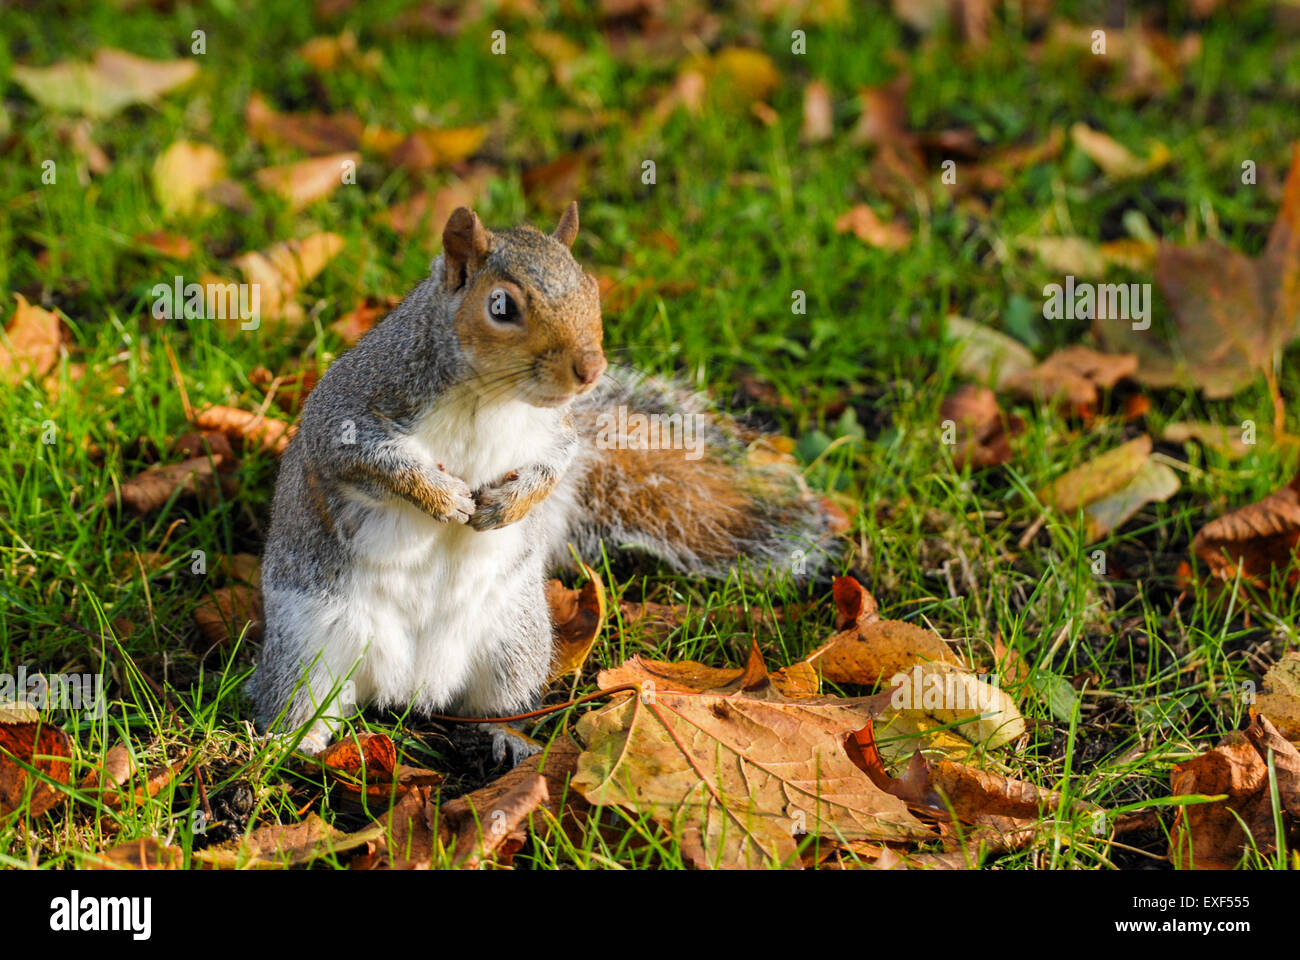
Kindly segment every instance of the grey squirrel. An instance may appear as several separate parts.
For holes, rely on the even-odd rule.
[[[548,678],[553,640],[544,577],[571,556],[598,557],[602,546],[644,548],[679,570],[723,577],[742,558],[750,569],[778,568],[810,576],[826,561],[826,538],[837,522],[836,511],[807,492],[796,469],[779,458],[748,455],[763,436],[716,412],[698,395],[622,368],[607,373],[597,281],[570,255],[579,220],[574,202],[549,236],[527,225],[493,233],[463,206],[450,215],[430,276],[327,371],[304,404],[299,430],[281,460],[262,572],[266,635],[250,687],[259,729],[290,734],[310,723],[299,748],[311,753],[324,748],[337,720],[366,705],[471,716],[505,716],[536,709]],[[516,762],[529,752],[525,741],[498,728],[491,733],[494,757]]]

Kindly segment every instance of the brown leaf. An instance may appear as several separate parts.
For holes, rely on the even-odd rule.
[[[17,307],[0,344],[0,378],[14,387],[28,377],[39,378],[49,372],[58,361],[61,339],[60,321],[54,313],[30,304],[22,294],[14,293]]]
[[[80,791],[90,794],[107,808],[116,810],[126,806],[137,806],[156,796],[177,777],[191,756],[192,751],[188,750],[176,761],[150,768],[146,776],[130,790],[121,789],[137,778],[138,768],[127,743],[118,743],[107,752],[101,768],[87,773],[79,786]]]
[[[354,171],[361,160],[360,153],[348,152],[319,157],[293,163],[261,169],[255,173],[254,178],[261,190],[277,194],[285,200],[291,212],[296,212],[330,195],[341,185],[348,170]]]
[[[246,444],[256,445],[258,449],[278,455],[282,454],[296,433],[296,425],[280,420],[226,406],[212,406],[197,414],[193,423],[202,430],[222,433],[228,438]]]
[[[184,862],[184,852],[180,847],[164,844],[152,837],[142,837],[120,844],[104,852],[92,855],[86,866],[92,869],[131,869],[154,870],[182,869]]]
[[[489,860],[507,865],[525,839],[524,821],[549,799],[547,779],[539,773],[525,773],[506,790],[495,796],[490,803],[476,803],[472,797],[460,798],[444,805],[441,811],[448,829],[456,834],[456,844],[452,854],[453,862],[464,869],[477,869]]]
[[[161,254],[166,257],[179,260],[186,260],[194,255],[194,246],[188,238],[180,235],[163,231],[156,231],[151,233],[137,235],[132,239],[135,244]]]
[[[388,158],[390,162],[414,172],[420,172],[451,165],[471,156],[479,149],[487,135],[487,128],[482,126],[470,126],[458,128],[418,130],[408,135],[391,153]]]
[[[162,507],[178,490],[187,495],[212,490],[216,481],[216,470],[226,461],[218,454],[213,454],[210,459],[207,455],[191,458],[180,463],[150,467],[121,484],[120,491],[108,491],[103,501],[108,507],[123,503],[142,515]]]
[[[563,209],[583,192],[595,154],[591,148],[565,154],[551,162],[527,169],[522,173],[521,180],[524,192],[529,201],[546,211],[553,213]]]
[[[860,240],[870,246],[890,250],[899,250],[909,245],[912,238],[911,230],[904,224],[896,221],[883,221],[867,204],[859,204],[840,216],[835,223],[837,233],[851,232]]]
[[[1300,572],[1297,568],[1297,547],[1300,543],[1300,474],[1289,485],[1269,495],[1259,502],[1234,510],[1207,524],[1195,535],[1192,547],[1197,557],[1207,566],[1212,577],[1231,584],[1239,575],[1248,583],[1265,590],[1276,576],[1285,575],[1287,584],[1294,586],[1300,579]]]
[[[1251,445],[1244,441],[1242,428],[1225,426],[1207,422],[1185,421],[1167,422],[1161,434],[1161,438],[1165,443],[1182,444],[1195,441],[1229,459],[1235,461],[1243,458],[1251,452]]]
[[[1227,795],[1224,800],[1180,806],[1170,836],[1170,857],[1176,866],[1185,869],[1232,869],[1252,845],[1265,857],[1274,852],[1277,841],[1267,762],[1268,751],[1273,751],[1283,827],[1289,847],[1295,844],[1300,815],[1300,754],[1263,715],[1256,716],[1246,731],[1246,741],[1226,744],[1174,767],[1170,777],[1174,797],[1196,794],[1208,796]]]
[[[1137,370],[1139,360],[1135,354],[1116,355],[1103,353],[1081,345],[1076,345],[1056,351],[1031,371],[1018,375],[1009,382],[1008,387],[1019,395],[1039,401],[1064,400],[1077,415],[1088,417],[1096,412],[1100,390],[1111,390],[1120,380],[1133,377]]]
[[[349,113],[334,114],[310,113],[287,114],[276,112],[259,93],[255,92],[250,96],[245,113],[245,123],[250,135],[261,144],[277,144],[295,147],[312,155],[344,153],[357,150],[362,142],[364,125],[356,115]]]
[[[195,607],[193,617],[201,633],[211,647],[221,647],[242,637],[246,640],[256,642],[261,639],[263,631],[263,611],[260,590],[244,585],[235,585],[216,590]]]
[[[798,867],[798,833],[852,840],[902,840],[932,836],[927,828],[908,813],[903,802],[879,789],[850,761],[841,744],[845,736],[868,722],[879,708],[881,700],[820,698],[791,701],[656,690],[652,696],[624,696],[583,716],[577,729],[585,745],[573,784],[592,804],[619,804],[636,815],[648,815],[678,839],[685,854],[697,867],[754,867],[773,863]]]
[[[269,824],[258,827],[236,844],[207,848],[193,852],[191,859],[197,865],[207,869],[278,869],[303,864],[332,855],[344,854],[377,841],[383,831],[377,824],[353,834],[346,834],[327,824],[314,812],[301,822],[290,824]]]
[[[295,300],[298,292],[313,280],[344,247],[345,241],[340,235],[321,231],[301,239],[275,244],[264,251],[247,252],[234,260],[248,282],[258,293],[258,321],[268,321],[264,326],[277,330],[295,325],[303,319],[303,309]],[[214,303],[207,304],[208,316],[222,316]],[[223,279],[204,275],[203,283],[224,283]],[[237,316],[231,324],[239,322]]]
[[[569,674],[580,672],[596,640],[603,629],[606,617],[605,587],[595,571],[583,563],[582,569],[588,580],[580,590],[569,590],[558,580],[550,580],[546,587],[546,595],[554,631],[555,656],[550,677],[551,682]]]
[[[804,144],[813,144],[825,142],[833,137],[833,105],[829,88],[824,82],[814,80],[809,83],[804,91],[803,116],[800,139]]]
[[[401,298],[392,295],[383,297],[368,297],[358,303],[351,312],[331,324],[330,329],[344,340],[347,345],[353,345],[381,319],[389,313],[401,302]]]
[[[739,668],[719,668],[692,661],[655,661],[636,656],[614,668],[602,670],[598,676],[598,684],[603,688],[630,683],[640,684],[645,689],[664,689],[687,692],[728,694],[746,692],[757,697],[767,696],[769,690],[781,697],[799,699],[818,695],[820,685],[816,672],[806,663],[799,662],[769,674],[755,641],[752,646],[746,666]]]
[[[67,734],[43,719],[20,719],[16,723],[0,714],[0,815],[7,815],[15,810],[24,809],[30,817],[38,817],[67,797],[48,781],[65,785],[70,783],[72,746]],[[49,780],[30,774],[23,764],[31,767]]]
[[[952,456],[955,469],[962,470],[967,464],[976,471],[1007,463],[1013,456],[1011,440],[1024,431],[1025,423],[1020,417],[1003,413],[993,392],[986,387],[965,384],[942,402],[940,416],[945,425],[950,420],[955,428]]]
[[[1162,144],[1154,143],[1148,156],[1140,159],[1127,148],[1104,133],[1093,129],[1082,123],[1076,123],[1071,128],[1071,137],[1076,147],[1084,153],[1113,180],[1120,180],[1141,177],[1161,168],[1172,159],[1172,153]]]
[[[452,212],[459,206],[474,207],[482,196],[496,169],[479,164],[465,177],[456,179],[434,191],[421,191],[381,213],[377,219],[403,236],[420,235],[431,249],[440,242],[441,232]]]
[[[434,786],[443,780],[443,776],[435,771],[398,763],[395,745],[389,737],[380,733],[361,732],[340,738],[314,759],[322,764],[343,790],[347,800],[356,803],[364,793],[368,806],[385,803],[393,794],[402,794],[420,787]]]
[[[1156,280],[1172,310],[1176,335],[1169,344],[1145,331],[1133,331],[1128,319],[1099,317],[1093,324],[1097,336],[1112,349],[1130,351],[1139,355],[1138,381],[1159,389],[1176,385],[1200,389],[1209,400],[1229,398],[1256,381],[1260,374],[1271,375],[1278,352],[1300,332],[1300,142],[1295,142],[1282,204],[1263,255],[1256,260],[1211,240],[1186,248],[1162,242],[1157,257]]]

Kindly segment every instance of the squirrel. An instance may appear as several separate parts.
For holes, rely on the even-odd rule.
[[[448,219],[430,274],[398,306],[327,370],[304,404],[298,431],[281,458],[262,570],[266,639],[249,686],[258,731],[289,736],[305,727],[298,749],[313,754],[325,748],[338,721],[365,705],[483,717],[520,714],[539,706],[553,660],[552,624],[544,590],[546,576],[572,556],[598,556],[602,546],[640,548],[681,571],[723,577],[738,564],[811,577],[834,555],[830,541],[844,515],[809,493],[789,458],[750,455],[763,435],[714,410],[701,395],[625,368],[607,368],[598,283],[570,253],[578,228],[578,204],[571,203],[550,236],[528,225],[490,232],[471,209],[460,207]],[[536,748],[504,727],[489,727],[493,759],[516,763]]]

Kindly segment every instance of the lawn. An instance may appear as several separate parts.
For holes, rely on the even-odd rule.
[[[1013,746],[968,752],[969,763],[1059,794],[1062,812],[1041,812],[1031,839],[982,858],[997,869],[1170,868],[1172,771],[1250,724],[1248,688],[1297,646],[1295,569],[1280,565],[1256,585],[1212,576],[1192,539],[1209,522],[1286,486],[1295,475],[1300,378],[1285,340],[1230,393],[1127,376],[1082,406],[994,384],[1003,412],[1024,422],[1003,461],[981,470],[956,462],[942,404],[961,386],[987,376],[953,341],[952,315],[1006,335],[1041,360],[1074,344],[1108,349],[1089,318],[1050,319],[1044,288],[1069,276],[1152,285],[1156,245],[1217,241],[1251,258],[1266,252],[1300,127],[1300,15],[1293,4],[990,3],[986,25],[920,21],[947,4],[510,2],[458,11],[429,4],[213,0],[208,3],[15,3],[0,9],[0,315],[11,324],[28,303],[58,316],[59,349],[26,367],[12,326],[0,393],[0,671],[103,675],[105,709],[45,715],[70,740],[70,770],[0,777],[0,863],[10,867],[75,867],[146,837],[192,864],[261,826],[321,820],[351,837],[385,815],[389,793],[358,799],[280,743],[255,739],[243,687],[259,652],[258,631],[199,625],[194,612],[256,580],[239,557],[262,552],[278,461],[272,444],[237,443],[198,494],[173,486],[140,511],[118,501],[125,484],[146,469],[180,462],[194,412],[218,405],[292,421],[296,394],[350,345],[349,324],[371,322],[427,274],[449,209],[468,201],[490,227],[529,221],[550,232],[569,199],[582,204],[575,256],[601,280],[609,358],[676,379],[784,438],[810,485],[851,517],[841,570],[860,579],[887,618],[935,631],[976,670],[1002,676],[1027,728]],[[606,588],[609,617],[580,673],[551,685],[550,704],[599,690],[598,673],[634,656],[741,668],[754,641],[771,670],[807,657],[837,630],[830,578],[770,587],[683,577],[610,545],[606,556],[584,557]],[[626,804],[565,824],[540,815],[522,826],[514,868],[680,868],[693,862],[680,837]],[[156,285],[248,276],[248,253],[328,233],[340,239],[257,330],[211,319],[155,316]],[[1048,509],[1041,492],[1069,471],[1143,434],[1177,491],[1094,537],[1079,509]],[[439,772],[444,803],[498,776],[455,751],[438,721],[374,711],[356,719],[354,729],[389,736],[402,763]],[[198,66],[178,84],[117,105],[100,96],[122,78],[85,77],[71,107],[36,68],[91,60],[102,48]],[[119,744],[132,756],[139,796],[109,799],[84,782]],[[1166,284],[1155,284],[1144,348],[1166,355],[1184,349]],[[1295,868],[1281,800],[1274,831],[1241,847],[1242,867]],[[1183,421],[1259,428],[1241,454],[1166,433]],[[355,169],[312,194],[301,161],[342,154]],[[526,727],[543,744],[571,736],[585,704]],[[669,630],[631,615],[643,601],[680,607]],[[312,850],[313,865],[347,867],[356,850]],[[1118,165],[1086,137],[1091,129],[1129,148]],[[871,688],[825,681],[823,693],[858,697]],[[215,164],[219,190],[185,186]],[[1087,811],[1114,815],[1100,832]]]

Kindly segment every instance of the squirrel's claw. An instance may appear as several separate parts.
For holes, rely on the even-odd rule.
[[[517,510],[517,498],[513,495],[511,482],[483,488],[476,495],[477,505],[468,520],[470,526],[479,531],[501,528],[521,519],[523,514]]]
[[[468,485],[459,479],[454,479],[447,495],[447,504],[445,513],[437,518],[445,522],[452,522],[460,524],[468,523],[475,512],[478,505]]]

